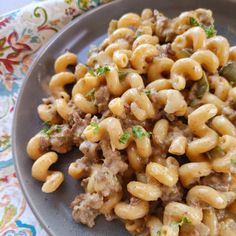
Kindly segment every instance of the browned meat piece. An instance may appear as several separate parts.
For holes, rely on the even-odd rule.
[[[114,175],[119,174],[117,173],[123,174],[128,168],[127,162],[126,164],[124,160],[125,157],[121,155],[119,151],[115,150],[114,151],[111,149],[110,142],[107,140],[102,140],[100,143],[104,158],[105,158],[103,166],[107,167]]]
[[[218,221],[220,221],[224,219],[225,217],[225,209],[215,209],[215,213]]]
[[[55,131],[50,132],[49,136],[51,145],[51,150],[55,151],[59,153],[66,153],[72,149],[73,143],[72,133],[71,130],[67,124],[63,124],[65,125],[58,125],[54,126]]]
[[[170,144],[170,140],[165,140],[163,143],[153,144],[152,149],[152,156],[156,157],[154,156],[156,156],[164,158],[167,157],[168,151]]]
[[[205,9],[201,8],[200,8],[196,10],[195,11],[196,15],[198,19],[198,21],[205,25],[212,25],[214,22],[214,20],[212,16],[212,11],[210,10]]]
[[[125,129],[127,129],[133,126],[134,125],[141,125],[139,121],[135,119],[135,118],[130,112],[130,110],[127,114],[126,112],[126,117],[123,119],[122,117],[120,120],[122,124],[122,127]]]
[[[69,123],[72,127],[73,139],[73,143],[77,146],[81,145],[79,144],[84,140],[81,137],[81,135],[84,130],[89,124],[91,120],[91,114],[86,114],[85,117],[82,118],[82,117],[81,113],[75,110],[70,114]]]
[[[208,236],[210,232],[210,230],[205,224],[201,223],[196,225],[190,224],[183,224],[183,225],[180,229],[181,235],[184,234],[182,235],[195,236]]]
[[[170,202],[174,201],[178,202],[182,202],[182,199],[184,192],[183,188],[178,182],[175,186],[171,187],[170,187],[163,185],[161,186],[162,194],[161,199],[164,205],[166,205]]]
[[[93,183],[93,185],[94,191],[105,197],[106,197],[115,192],[117,192],[121,191],[122,188],[118,178],[117,177],[117,176],[112,173],[108,168],[103,166],[104,167],[97,168],[94,170],[93,171],[91,176],[86,179],[85,178],[82,182],[82,186],[86,188],[87,183],[91,180]],[[91,179],[92,177],[92,181]]]
[[[155,108],[155,110],[159,110],[162,108],[162,104],[161,106],[159,101],[160,99],[157,91],[151,91],[150,95],[149,96],[149,97]]]
[[[99,211],[103,204],[103,197],[96,193],[84,193],[86,194],[81,194],[77,196],[71,204],[71,208],[73,208],[72,215],[76,223],[80,223],[85,224],[90,227],[92,227],[95,225],[95,221],[96,217],[100,214]]]
[[[50,145],[51,147],[50,140],[49,136],[45,134],[41,134],[40,139],[40,151],[43,153],[49,151],[50,151]]]
[[[98,145],[97,143],[93,143],[89,141],[85,141],[83,142],[82,142],[79,149],[85,155],[81,158],[77,159],[74,163],[75,167],[83,172],[83,177],[88,177],[89,174],[92,166],[94,163],[98,163],[98,159],[97,152]]]
[[[94,95],[95,99],[95,103],[96,103],[98,108],[98,112],[101,113],[106,112],[104,111],[108,110],[108,104],[110,100],[110,94],[108,89],[107,86],[102,86],[100,87],[99,88],[99,89],[95,91]]]
[[[55,151],[59,153],[65,153],[71,150],[72,148],[73,143],[72,138],[72,134],[71,130],[67,124],[62,124],[64,125],[53,125],[49,128],[45,128],[41,131],[40,142],[40,148],[42,152],[45,152],[51,150]]]
[[[159,57],[167,57],[174,60],[176,59],[175,54],[176,53],[172,50],[171,43],[166,43],[168,44],[164,44],[158,47],[159,55]],[[170,77],[169,76],[168,73],[165,77],[166,78]]]
[[[213,173],[205,177],[201,178],[200,183],[200,184],[204,185],[209,186],[217,190],[217,191],[221,191],[224,192],[229,191],[230,184],[232,179],[231,174],[217,173]]]
[[[93,160],[90,158],[92,157],[84,156],[83,157],[78,159],[73,163],[78,170],[82,170],[81,171],[82,174],[83,172],[82,177],[88,177],[89,173],[90,173],[91,167],[93,163]]]
[[[97,152],[99,145],[96,143],[91,142],[87,140],[85,141],[83,141],[80,145],[79,149],[83,154],[91,159],[96,159],[97,157]]]
[[[130,109],[130,107],[127,103],[125,106],[125,117],[120,119],[121,123],[122,123],[122,127],[125,129],[127,129],[135,125],[139,125],[143,127],[147,130],[150,130],[152,128],[153,122],[152,122],[149,120],[141,121],[137,120],[131,112]]]
[[[130,200],[130,205],[134,206],[138,204],[139,204],[139,203],[141,200],[135,197],[131,197]]]
[[[154,15],[156,22],[155,32],[157,36],[158,36],[161,43],[168,42],[172,41],[176,35],[175,34],[174,30],[172,26],[172,20],[168,18],[161,13],[156,10],[154,10]]]

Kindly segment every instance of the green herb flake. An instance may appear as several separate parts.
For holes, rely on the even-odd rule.
[[[207,36],[207,38],[209,38],[214,36],[218,33],[217,32],[215,28],[214,25],[206,26],[202,24],[199,23],[194,17],[190,17],[189,20],[189,24],[192,26],[200,26],[205,32]]]
[[[157,236],[160,236],[161,235],[161,231],[159,229],[157,232]]]
[[[110,71],[109,67],[107,66],[103,66],[105,67],[100,67],[96,69],[96,72],[98,76],[104,75],[105,73]]]
[[[90,99],[93,100],[95,99],[94,95],[95,91],[95,88],[94,88],[90,90],[84,95],[85,97]]]
[[[150,90],[146,90],[144,91],[147,96],[150,96],[151,92]]]
[[[134,137],[139,139],[143,137],[144,135],[145,137],[145,134],[142,129],[141,127],[137,126],[133,126],[132,128],[132,132]]]
[[[54,133],[58,133],[62,131],[62,127],[59,125],[54,125],[50,127],[46,127],[41,130],[41,132],[49,136]]]
[[[236,160],[231,159],[231,163],[232,165],[236,165]]]
[[[45,127],[41,129],[41,133],[46,134],[47,134],[50,129],[49,127]]]
[[[56,132],[61,132],[62,131],[62,127],[60,125],[56,125]]]
[[[93,133],[96,134],[98,133],[100,128],[98,123],[94,122],[90,122],[90,125],[93,129]]]
[[[210,38],[216,35],[217,33],[216,29],[215,29],[214,25],[209,26],[208,27],[206,26],[201,26],[205,31],[208,39],[209,38]]]
[[[193,26],[200,26],[200,25],[197,20],[193,17],[190,17],[189,20],[190,25]]]
[[[92,76],[96,76],[95,71],[93,68],[89,68],[88,72],[89,70],[89,72]]]
[[[174,221],[169,224],[172,226],[180,226],[180,227],[184,225],[185,224],[191,224],[191,222],[188,218],[184,216],[185,217],[183,217],[178,221]]]
[[[110,71],[110,68],[107,66],[102,66],[104,67],[100,66],[99,67],[95,69],[91,68],[89,69],[89,73],[93,76],[101,76],[105,74]]]
[[[123,144],[126,144],[130,137],[130,134],[128,132],[124,132],[119,139],[119,142]]]
[[[145,136],[149,138],[151,137],[152,133],[152,132],[147,131],[149,132],[143,131],[143,129],[141,127],[137,126],[133,126],[132,128],[132,132],[134,137],[139,139]]]

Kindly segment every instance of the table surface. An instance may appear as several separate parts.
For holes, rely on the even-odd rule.
[[[7,12],[15,10],[21,8],[26,5],[30,3],[31,2],[33,1],[31,0],[10,0],[4,1],[6,0],[0,0],[0,15],[7,13]]]

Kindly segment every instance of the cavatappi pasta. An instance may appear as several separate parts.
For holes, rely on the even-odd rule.
[[[66,52],[57,58],[54,65],[55,72],[50,81],[49,86],[51,97],[43,99],[43,103],[38,106],[38,115],[44,123],[44,128],[28,141],[27,153],[34,161],[32,168],[32,176],[43,183],[42,192],[54,192],[64,180],[64,174],[58,170],[50,170],[52,165],[60,159],[58,155],[69,152],[73,148],[79,148],[83,156],[68,166],[68,173],[75,181],[80,180],[85,193],[78,193],[71,205],[73,218],[77,222],[93,227],[97,216],[103,214],[108,221],[117,218],[123,221],[127,230],[134,235],[167,236],[219,236],[236,235],[236,95],[236,46],[231,46],[225,37],[218,35],[213,25],[214,21],[210,10],[200,9],[181,13],[178,17],[171,19],[156,10],[144,9],[141,14],[127,13],[117,20],[112,20],[109,25],[107,38],[96,48],[90,51],[86,64],[79,63],[76,55],[71,52]]]

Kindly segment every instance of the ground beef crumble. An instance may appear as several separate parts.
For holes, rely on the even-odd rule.
[[[50,139],[48,135],[44,134],[41,133],[40,136],[40,151],[43,153],[50,151],[50,144],[51,146],[50,142]]]
[[[109,140],[105,139],[101,141],[100,142],[100,143],[104,158],[104,162],[103,166],[106,167],[115,175],[119,173],[122,174],[128,169],[128,164],[124,162],[125,157],[121,155],[119,151],[115,150],[112,150]]]
[[[107,87],[108,86],[102,86],[100,87],[99,88],[99,89],[95,91],[94,95],[95,99],[95,102],[97,106],[99,114],[100,113],[102,113],[106,111],[107,109],[108,111],[108,104],[110,100],[110,93]]]
[[[69,122],[70,126],[72,127],[71,130],[73,134],[73,143],[77,146],[81,145],[80,144],[83,140],[81,137],[82,134],[84,130],[89,124],[91,120],[91,114],[87,114],[83,117],[80,112],[76,111],[73,111],[70,115]]]
[[[162,192],[161,199],[164,205],[167,205],[168,203],[173,201],[178,202],[182,202],[182,199],[184,194],[184,190],[181,184],[179,183],[178,182],[175,186],[171,187],[170,187],[163,185],[161,187]]]
[[[59,153],[65,153],[69,152],[72,148],[73,144],[72,132],[69,126],[70,125],[64,124],[62,125],[55,125],[51,126],[48,130],[44,131],[41,132],[40,137],[40,149],[42,152],[46,152],[50,150],[55,151]]]
[[[85,224],[90,227],[92,227],[95,225],[95,221],[96,217],[100,214],[99,211],[103,204],[103,197],[96,193],[84,193],[86,194],[81,194],[75,197],[74,201],[71,204],[72,212],[72,216],[76,223],[81,223]]]
[[[83,141],[80,145],[79,150],[86,156],[90,158],[95,159],[97,158],[97,152],[99,148],[99,144],[98,143],[94,143],[87,140],[85,141]]]
[[[73,135],[71,130],[69,126],[70,125],[65,124],[64,125],[60,125],[61,129],[60,132],[53,132],[50,136],[51,150],[55,151],[59,153],[65,153],[69,152],[72,148],[73,144]]]
[[[106,167],[102,166],[101,168],[98,168],[94,171],[92,171],[92,175],[82,181],[81,185],[86,188],[87,185],[90,179],[92,178],[93,185],[95,192],[96,192],[105,197],[106,197],[112,194],[112,193],[121,191],[122,188],[120,183],[118,177],[111,172],[111,170]]]
[[[231,174],[217,173],[213,173],[205,177],[201,178],[200,183],[200,184],[208,186],[214,188],[215,190],[224,192],[229,191],[230,185],[232,179]]]

